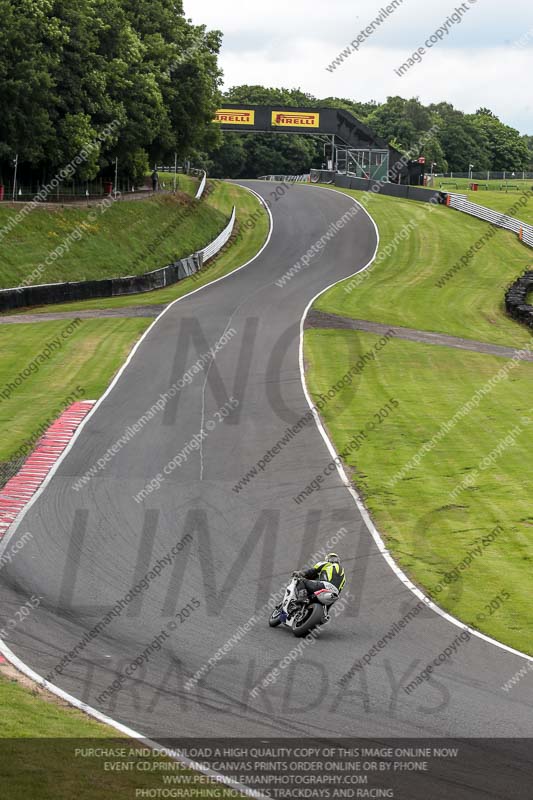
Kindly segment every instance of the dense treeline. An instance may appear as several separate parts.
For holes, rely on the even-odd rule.
[[[227,101],[236,103],[279,104],[312,107],[338,107],[347,109],[379,135],[403,152],[412,151],[418,156],[425,156],[428,163],[435,162],[437,172],[468,172],[471,163],[475,171],[528,170],[533,169],[533,137],[521,136],[518,131],[504,124],[488,109],[481,108],[474,114],[466,114],[446,102],[425,106],[416,98],[389,97],[385,103],[360,103],[343,98],[332,97],[319,99],[298,90],[273,89],[246,85],[233,88],[224,95]],[[273,173],[300,174],[309,170],[311,166],[320,167],[324,159],[322,146],[309,137],[290,135],[254,135],[224,134],[223,143],[208,154],[212,172],[220,176],[250,176]],[[422,149],[418,144],[424,132],[431,130],[435,127],[435,134],[426,140]]]
[[[42,181],[67,164],[113,122],[112,134],[94,147],[76,171],[77,179],[91,179],[103,170],[109,172],[117,156],[121,174],[136,180],[145,174],[151,162],[172,157],[175,151],[181,160],[197,148],[208,149],[215,145],[219,135],[211,122],[219,97],[220,74],[217,59],[222,35],[191,24],[185,17],[181,0],[0,0],[0,182],[11,178],[14,159],[18,153],[20,173]]]
[[[485,108],[468,115],[443,102],[425,106],[416,98],[389,97],[385,103],[360,103],[344,98],[319,99],[299,90],[271,89],[259,86],[238,86],[220,96],[221,73],[217,62],[223,34],[193,25],[184,15],[182,0],[0,0],[0,183],[12,180],[14,159],[18,155],[19,179],[42,183],[71,163],[87,145],[82,163],[77,162],[75,180],[90,180],[99,174],[112,175],[117,157],[120,175],[139,182],[154,162],[190,158],[200,165],[202,160],[214,176],[255,176],[274,172],[297,174],[324,163],[323,146],[310,137],[291,135],[222,135],[212,120],[216,107],[225,100],[240,103],[270,103],[314,107],[344,107],[399,149],[425,156],[438,172],[477,170],[520,170],[533,168],[533,136],[522,136]],[[422,150],[417,146],[422,134],[436,126],[435,135],[426,140]]]

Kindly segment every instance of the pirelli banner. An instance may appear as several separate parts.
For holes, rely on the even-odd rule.
[[[367,149],[388,149],[388,143],[375,135],[373,131],[346,110],[326,107],[316,108],[294,107],[279,105],[260,105],[233,103],[225,103],[215,114],[214,121],[223,130],[242,134],[261,133],[316,136],[333,135],[337,138],[337,143],[343,143],[349,147]],[[399,153],[393,156],[400,157]]]
[[[265,106],[246,107],[230,104],[216,111],[214,120],[222,129],[243,132],[281,132],[304,133],[319,133],[321,126],[321,112],[313,110]]]
[[[312,128],[317,129],[320,127],[320,114],[316,112],[282,111],[273,111],[271,117],[271,123],[274,128],[300,128],[308,129]]]
[[[255,110],[229,109],[219,109],[216,113],[214,120],[217,123],[228,125],[249,126],[255,126]]]

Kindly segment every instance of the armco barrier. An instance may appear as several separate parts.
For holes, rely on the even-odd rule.
[[[231,237],[234,228],[236,216],[236,210],[234,206],[229,224],[214,241],[205,248],[199,252],[202,260],[202,264],[206,262],[222,249]]]
[[[433,192],[429,190],[410,186],[378,182],[336,174],[335,179],[335,186],[382,194],[381,195],[391,196],[434,203],[436,198],[438,203],[444,204],[501,228],[515,232],[526,245],[533,247],[533,226],[511,216],[526,204],[529,197],[533,196],[533,189],[524,191],[510,208],[507,214],[470,202],[465,195],[440,192]],[[516,320],[533,328],[533,306],[526,304],[527,294],[533,291],[533,272],[528,272],[511,286],[505,296],[506,311]]]
[[[515,213],[527,203],[529,197],[533,196],[532,190],[526,190],[509,209],[509,213],[502,213],[469,201],[465,195],[448,193],[448,198],[447,205],[454,209],[476,217],[496,226],[515,232],[523,242],[533,248],[533,226],[530,225],[510,215]]]
[[[211,258],[218,253],[231,237],[235,225],[236,211],[234,207],[229,223],[217,238],[205,248],[198,252],[164,267],[141,275],[98,280],[39,285],[0,290],[0,311],[7,311],[19,308],[108,297],[142,293],[166,287],[195,273]]]
[[[469,201],[465,195],[453,194],[448,195],[447,204],[452,208],[476,217],[493,225],[516,233],[524,244],[533,247],[533,226],[511,216],[524,206],[533,194],[532,190],[526,190],[509,209],[509,213],[505,214]],[[527,304],[526,299],[529,292],[533,292],[533,272],[527,272],[508,289],[505,296],[505,305],[507,313],[517,321],[533,328],[533,306]]]
[[[506,311],[515,319],[533,329],[533,306],[526,303],[528,294],[533,291],[533,271],[528,271],[516,281],[512,285],[507,291],[505,297],[505,303]]]
[[[206,186],[207,180],[207,174],[204,170],[203,175],[198,190],[195,196],[196,201],[197,200],[201,198],[204,192]]]

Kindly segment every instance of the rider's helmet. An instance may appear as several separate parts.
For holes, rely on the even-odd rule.
[[[340,564],[340,560],[338,555],[333,552],[331,552],[326,555],[326,560],[327,562]]]

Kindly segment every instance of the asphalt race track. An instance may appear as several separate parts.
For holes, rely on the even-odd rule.
[[[7,617],[33,594],[43,597],[41,605],[5,639],[17,656],[43,677],[53,673],[53,684],[154,740],[169,737],[370,737],[375,741],[390,738],[482,737],[472,748],[485,763],[477,775],[441,773],[413,790],[412,797],[526,797],[530,787],[526,769],[530,747],[502,756],[483,737],[533,737],[533,718],[529,676],[507,693],[500,687],[524,666],[524,660],[476,637],[458,644],[456,654],[410,695],[402,688],[461,634],[461,630],[426,608],[342,685],[341,678],[419,601],[400,581],[377,549],[352,498],[334,471],[323,488],[299,505],[292,500],[332,459],[315,423],[304,425],[239,493],[232,489],[309,409],[302,386],[299,363],[300,321],[309,301],[328,286],[364,268],[375,254],[377,232],[363,210],[299,273],[282,288],[274,284],[354,203],[348,196],[299,185],[272,204],[274,232],[264,252],[247,267],[173,305],[151,329],[116,385],[88,420],[54,477],[24,518],[19,530],[33,532],[33,538],[0,573],[0,606]],[[184,685],[287,581],[291,571],[304,563],[340,530],[335,549],[342,555],[352,596],[345,610],[265,689],[249,694],[299,642],[288,631],[268,629],[266,612],[190,691]],[[231,336],[208,364],[81,489],[71,487],[228,330]],[[77,656],[54,673],[55,667],[158,561],[162,571]],[[106,700],[96,698],[159,637],[147,660]],[[197,442],[173,471],[162,471],[195,437]],[[140,503],[133,500],[158,474],[165,478]],[[276,185],[252,181],[253,189],[267,199]],[[413,535],[414,546],[423,545],[423,519]],[[168,564],[163,560],[178,543],[179,552]],[[499,777],[500,765],[509,762],[505,779]],[[359,334],[354,331],[354,362]]]

